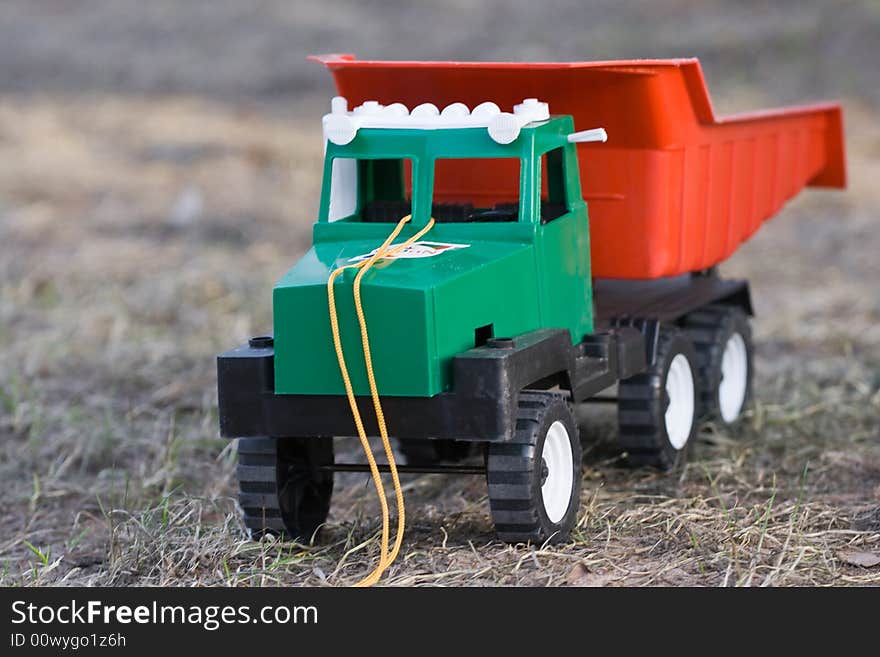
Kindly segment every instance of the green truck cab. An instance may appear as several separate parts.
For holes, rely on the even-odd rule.
[[[273,291],[274,332],[218,356],[219,415],[222,435],[239,438],[239,498],[247,527],[255,536],[268,532],[309,540],[328,515],[335,471],[367,471],[366,464],[336,462],[332,439],[356,435],[332,340],[327,297],[327,279],[336,268],[369,256],[406,214],[412,217],[396,241],[401,242],[434,220],[431,230],[403,254],[379,261],[363,278],[362,295],[377,383],[389,429],[406,461],[401,472],[449,472],[486,474],[492,516],[500,539],[512,542],[564,541],[576,521],[581,481],[581,445],[573,407],[617,386],[617,402],[622,446],[632,464],[669,468],[686,457],[701,417],[711,415],[730,425],[738,420],[749,395],[751,378],[750,305],[746,282],[723,280],[712,270],[659,280],[592,280],[588,207],[582,195],[577,147],[578,137],[571,115],[523,117],[490,108],[483,123],[474,109],[457,126],[454,121],[427,126],[416,110],[387,125],[337,107],[330,117],[342,126],[326,140],[321,201],[311,249],[279,280]],[[359,408],[371,435],[377,434],[352,292],[355,270],[347,270],[334,284],[341,338]],[[436,180],[466,176],[468,194],[447,183],[438,194]],[[504,196],[491,187],[504,175],[510,177]],[[491,178],[484,187],[478,178],[490,170]]]
[[[326,283],[331,270],[373,250],[404,215],[413,214],[399,241],[418,231],[432,216],[437,223],[423,239],[429,246],[413,257],[395,259],[373,269],[363,282],[363,299],[372,333],[371,346],[382,395],[430,397],[453,388],[453,357],[497,337],[512,337],[546,327],[567,328],[573,345],[593,331],[587,209],[580,192],[575,145],[566,140],[573,131],[571,117],[555,117],[525,128],[513,144],[497,144],[485,131],[474,128],[438,130],[363,129],[349,145],[328,144],[319,217],[313,231],[313,246],[274,288],[275,391],[281,394],[344,395],[326,313]],[[519,177],[519,202],[482,207],[471,198],[459,204],[434,203],[434,173],[437,166],[450,166],[481,159],[480,167],[505,167]],[[340,326],[346,353],[359,354],[362,348],[351,293],[352,271],[338,286]],[[352,375],[356,394],[369,394],[362,359],[353,358]],[[550,195],[541,198],[542,175]]]

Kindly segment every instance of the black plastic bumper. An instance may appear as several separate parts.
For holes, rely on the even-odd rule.
[[[449,439],[479,441],[504,441],[513,436],[518,390],[547,376],[561,374],[571,379],[574,375],[574,354],[567,330],[548,330],[533,332],[508,341],[498,340],[486,346],[473,349],[454,358],[454,379],[458,384],[455,391],[428,397],[382,397],[382,405],[390,434],[396,437]],[[218,391],[220,430],[224,437],[279,436],[357,436],[347,396],[283,395],[274,393],[274,349],[270,346],[244,345],[218,356]],[[368,434],[378,435],[371,397],[363,396],[356,399]]]

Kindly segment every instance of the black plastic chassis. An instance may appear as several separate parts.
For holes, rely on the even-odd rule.
[[[711,303],[735,304],[752,314],[747,282],[721,279],[711,273],[651,281],[597,280],[594,284],[597,332],[572,346],[567,329],[543,329],[511,338],[498,338],[454,357],[454,390],[427,398],[383,396],[382,401],[390,435],[403,438],[451,439],[469,441],[508,441],[514,434],[519,390],[557,385],[571,392],[573,401],[584,401],[620,380],[641,372],[652,362],[660,323],[677,321],[690,312]],[[274,393],[274,351],[269,340],[256,340],[218,356],[219,415],[221,434],[227,437],[278,436],[356,436],[346,396],[284,395]],[[368,434],[378,434],[370,397],[357,398]]]

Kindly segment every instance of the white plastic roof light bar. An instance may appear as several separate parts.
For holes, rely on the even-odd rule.
[[[502,112],[497,104],[489,101],[479,104],[472,111],[463,103],[453,103],[441,110],[431,103],[424,103],[410,110],[404,104],[396,103],[386,106],[374,101],[368,101],[349,112],[347,100],[341,97],[334,97],[331,103],[331,112],[323,117],[324,137],[336,145],[345,145],[352,141],[360,128],[398,128],[421,129],[487,128],[490,136],[498,143],[505,144],[513,142],[518,136],[522,127],[532,122],[550,119],[548,105],[535,99],[527,99],[514,107],[513,113]]]
[[[337,145],[346,145],[352,141],[360,128],[400,128],[417,129],[486,128],[490,137],[498,144],[509,144],[516,140],[522,128],[529,123],[548,120],[550,116],[548,104],[535,98],[524,99],[522,103],[515,105],[512,112],[502,112],[496,103],[489,101],[479,104],[471,111],[464,103],[458,102],[446,106],[441,112],[435,104],[425,103],[417,106],[410,111],[405,105],[398,103],[383,105],[376,101],[368,101],[348,112],[348,101],[342,97],[334,97],[331,102],[331,112],[323,117],[324,138]],[[604,141],[608,138],[603,128],[573,133],[567,137],[570,142]]]

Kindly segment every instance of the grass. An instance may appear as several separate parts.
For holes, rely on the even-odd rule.
[[[0,585],[346,585],[368,572],[378,555],[378,504],[366,476],[340,475],[329,523],[316,546],[247,541],[234,501],[235,446],[218,438],[213,355],[270,325],[270,286],[306,247],[317,196],[320,150],[315,116],[249,109],[190,98],[36,97],[0,96],[0,499]],[[843,551],[880,552],[880,308],[876,292],[878,237],[875,216],[880,139],[874,111],[853,102],[848,117],[852,187],[847,194],[808,193],[772,222],[725,267],[725,273],[751,278],[758,312],[756,402],[741,429],[732,434],[707,426],[692,462],[674,476],[623,468],[614,445],[614,419],[607,409],[579,408],[585,451],[583,505],[571,543],[561,546],[509,547],[493,539],[484,482],[478,478],[406,477],[408,531],[401,557],[382,582],[389,585],[660,585],[759,586],[880,584],[880,569],[854,566],[840,556]],[[339,441],[338,450],[356,457],[357,441]]]

